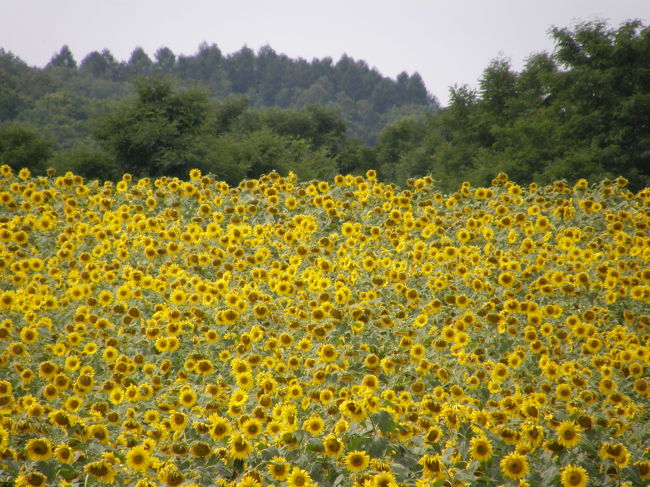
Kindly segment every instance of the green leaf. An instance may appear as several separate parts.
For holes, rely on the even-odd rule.
[[[555,463],[550,463],[548,467],[541,471],[541,477],[543,481],[543,485],[551,485],[556,483],[559,479],[559,468]]]
[[[419,459],[420,458],[412,453],[412,452],[401,445],[397,445],[395,449],[396,449],[395,462],[403,466],[407,469],[411,471],[418,471],[422,469],[418,463]]]
[[[347,449],[350,451],[358,450],[365,442],[367,437],[363,436],[355,435],[351,435],[347,442]]]
[[[383,437],[376,437],[378,438],[373,438],[366,442],[365,447],[366,450],[369,455],[374,458],[380,458],[384,456],[387,449],[389,445],[389,441]]]
[[[372,415],[373,422],[376,424],[379,429],[383,434],[390,433],[396,431],[397,425],[394,421],[391,414],[386,411],[382,410]]]

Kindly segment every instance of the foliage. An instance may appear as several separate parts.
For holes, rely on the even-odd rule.
[[[559,179],[574,181],[586,177],[598,179],[624,174],[636,189],[650,183],[650,131],[647,126],[650,91],[648,64],[650,57],[650,29],[633,20],[615,29],[608,29],[603,22],[578,24],[573,30],[554,28],[551,33],[556,43],[554,55],[538,54],[530,56],[522,73],[513,73],[507,60],[497,59],[485,69],[477,91],[465,86],[452,88],[450,106],[404,135],[403,146],[395,143],[394,154],[380,153],[381,174],[393,181],[402,180],[404,174],[411,176],[430,174],[442,182],[448,191],[465,179],[477,184],[486,184],[498,171],[505,171],[515,180],[522,183],[536,182],[546,183]],[[423,131],[428,135],[411,140],[412,134]],[[384,132],[389,138],[393,129],[389,127]]]
[[[345,55],[338,59],[293,60],[265,46],[256,52],[247,47],[226,56],[216,45],[201,44],[193,56],[178,56],[164,46],[151,58],[140,48],[135,48],[127,62],[118,62],[108,50],[88,54],[78,65],[65,45],[44,69],[30,68],[10,53],[0,50],[0,121],[13,121],[36,126],[46,138],[55,139],[56,165],[65,161],[75,148],[102,146],[101,165],[115,160],[118,165],[106,174],[118,175],[126,171],[138,175],[181,176],[194,167],[217,174],[232,184],[274,170],[285,176],[291,170],[303,176],[318,174],[326,179],[337,173],[361,174],[375,167],[381,180],[403,186],[408,179],[428,175],[438,181],[442,190],[451,191],[464,181],[486,186],[498,172],[505,172],[518,183],[612,179],[624,175],[635,190],[650,184],[650,82],[650,28],[639,21],[629,21],[614,29],[600,21],[549,30],[555,42],[555,52],[531,54],[521,72],[515,72],[507,59],[495,59],[486,67],[476,89],[456,85],[450,89],[450,105],[442,110],[428,93],[419,75],[402,73],[393,80],[383,77],[366,63]],[[166,85],[158,95],[145,100],[143,86]]]
[[[171,82],[164,79],[152,79],[140,79],[135,82],[137,94],[136,100],[119,105],[98,123],[94,130],[93,134],[100,144],[114,159],[120,172],[129,172],[139,175],[159,176],[164,174],[177,175],[187,172],[187,166],[194,167],[195,163],[209,156],[202,151],[204,147],[200,140],[201,129],[205,122],[208,114],[208,97],[206,91],[190,90],[174,94]]]
[[[175,90],[172,81],[159,78],[137,80],[137,99],[116,106],[112,112],[99,120],[93,134],[107,155],[102,161],[112,161],[116,169],[143,176],[179,175],[193,168],[217,175],[232,184],[273,171],[285,175],[292,169],[303,178],[332,177],[337,171],[335,158],[344,148],[345,124],[334,111],[311,106],[307,110],[249,109],[247,97],[231,97],[218,104],[211,104],[206,92],[198,89]],[[91,178],[90,173],[81,170],[81,174]]]
[[[7,122],[5,123],[0,123],[0,161],[15,169],[24,167],[38,173],[44,169],[45,161],[48,160],[52,153],[53,141],[45,138],[34,128],[18,123]]]
[[[117,180],[122,176],[118,172],[116,161],[105,151],[91,144],[80,144],[70,149],[59,151],[49,160],[49,166],[57,172],[62,173],[69,171],[73,171],[77,174],[89,179],[104,180]]]
[[[54,55],[46,67],[59,67],[69,69],[73,69],[77,68],[77,64],[72,53],[67,45],[64,45],[58,53]]]
[[[335,65],[330,58],[308,62],[301,59],[293,60],[265,45],[256,53],[246,47],[225,57],[216,45],[202,43],[194,56],[177,56],[168,47],[160,47],[152,60],[142,48],[136,47],[126,62],[118,62],[108,49],[88,53],[78,65],[67,46],[63,46],[53,57],[44,69],[30,68],[10,53],[1,52],[7,63],[6,74],[0,61],[0,116],[9,121],[24,115],[23,111],[45,94],[55,94],[61,90],[76,93],[88,98],[89,103],[95,98],[124,100],[132,91],[131,85],[137,78],[156,76],[170,76],[187,86],[201,82],[213,100],[239,95],[247,96],[252,106],[302,109],[312,105],[320,105],[341,113],[348,123],[349,136],[362,137],[369,142],[374,141],[383,127],[393,119],[395,111],[406,109],[422,113],[438,109],[437,101],[427,92],[419,75],[402,73],[395,81],[384,77],[365,63],[345,56]],[[67,149],[77,140],[69,134],[61,134],[59,141]],[[40,80],[46,78],[50,81],[40,91]],[[5,83],[4,76],[14,78]],[[25,120],[40,125],[41,121]],[[38,93],[31,92],[38,85]]]

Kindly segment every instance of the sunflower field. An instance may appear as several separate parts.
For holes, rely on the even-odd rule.
[[[454,194],[440,194],[431,178],[411,179],[404,190],[377,181],[374,170],[362,176],[337,176],[331,181],[300,181],[273,173],[232,187],[194,169],[186,181],[174,178],[135,179],[126,173],[118,183],[87,181],[71,173],[38,177],[0,167],[0,486],[139,486],[299,487],[496,486],[645,486],[650,480],[650,388],[650,189],[630,192],[625,179],[521,187],[500,173],[487,188],[473,188],[465,183]]]

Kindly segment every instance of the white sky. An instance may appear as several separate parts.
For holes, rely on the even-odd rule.
[[[467,84],[476,88],[483,70],[493,58],[508,57],[517,71],[521,70],[526,57],[533,53],[553,50],[553,43],[548,33],[550,26],[571,27],[581,21],[605,19],[612,28],[627,20],[637,18],[647,25],[650,18],[650,0],[235,0],[0,0],[0,47],[15,54],[30,65],[42,67],[66,43],[79,63],[88,52],[108,48],[118,60],[127,60],[135,47],[141,46],[152,58],[159,47],[168,46],[176,55],[196,53],[200,43],[216,44],[225,56],[246,45],[256,51],[265,44],[293,58],[300,57],[310,61],[314,58],[332,57],[335,62],[345,53],[357,60],[363,60],[386,76],[394,78],[402,71],[420,73],[429,91],[445,106],[448,102],[448,88],[455,84]]]

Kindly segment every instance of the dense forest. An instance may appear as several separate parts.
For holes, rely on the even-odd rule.
[[[442,109],[426,89],[419,75],[402,73],[394,80],[345,55],[335,64],[332,59],[294,60],[263,46],[257,53],[246,47],[225,57],[216,45],[202,44],[194,56],[177,56],[168,48],[160,48],[152,59],[138,47],[127,62],[118,62],[108,50],[88,54],[79,64],[64,45],[44,68],[30,67],[11,53],[0,48],[0,162],[43,172],[49,166],[61,171],[72,170],[88,178],[114,178],[126,171],[138,176],[186,176],[190,168],[198,168],[233,183],[274,170],[280,173],[294,172],[305,179],[377,169],[380,179],[402,185],[411,177],[431,175],[442,190],[455,190],[461,181],[487,185],[498,171],[521,183],[588,178],[594,180],[622,175],[636,188],[650,184],[650,29],[640,21],[629,21],[614,29],[603,22],[582,23],[570,28],[552,28],[549,32],[555,43],[554,53],[532,53],[521,72],[515,72],[507,59],[494,59],[485,69],[476,90],[466,85],[450,87],[450,105]]]
[[[348,136],[361,137],[367,143],[374,144],[382,128],[404,116],[434,112],[439,108],[436,100],[429,95],[419,74],[402,73],[394,80],[385,77],[362,61],[357,61],[345,55],[335,64],[331,58],[318,59],[308,62],[302,59],[294,60],[277,53],[269,46],[262,47],[257,53],[247,47],[225,57],[217,46],[203,43],[194,56],[177,56],[167,47],[157,49],[153,60],[140,48],[135,48],[127,62],[118,62],[109,50],[90,52],[78,64],[67,45],[63,46],[43,69],[31,68],[10,53],[0,50],[0,71],[2,78],[0,120],[15,119],[36,124],[46,131],[63,138],[66,145],[76,142],[74,132],[57,133],[56,128],[44,123],[45,115],[66,115],[75,121],[106,108],[109,102],[121,100],[134,92],[133,82],[140,78],[167,77],[174,80],[182,87],[202,87],[212,101],[234,96],[245,96],[251,108],[273,107],[284,108],[301,108],[313,105],[322,106],[339,112],[346,122]]]

